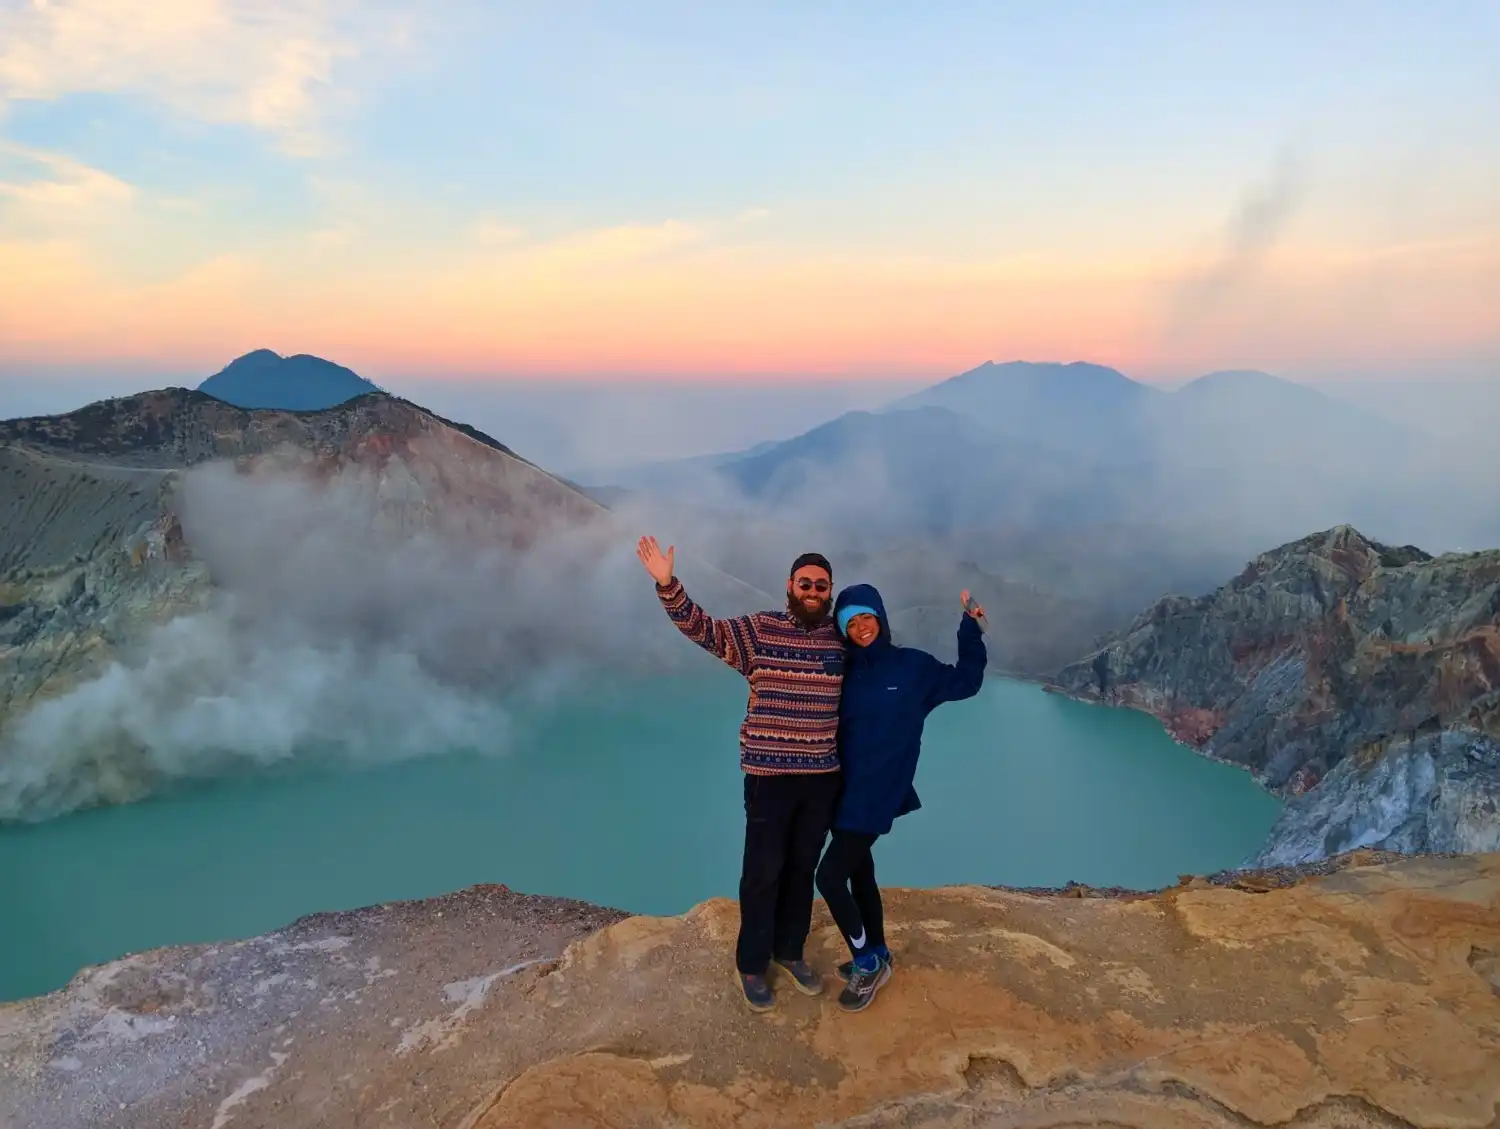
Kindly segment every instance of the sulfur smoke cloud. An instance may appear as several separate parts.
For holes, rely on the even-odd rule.
[[[1233,299],[1242,286],[1252,280],[1267,254],[1274,248],[1305,199],[1307,184],[1302,162],[1294,152],[1284,149],[1277,157],[1266,180],[1247,187],[1226,223],[1223,244],[1214,260],[1203,270],[1180,280],[1173,298],[1169,321],[1173,335],[1189,330]]]
[[[12,727],[0,766],[0,819],[41,819],[82,806],[140,798],[174,780],[211,777],[299,760],[368,763],[460,750],[503,754],[525,735],[526,718],[562,699],[609,692],[633,679],[702,670],[716,661],[681,638],[668,621],[634,552],[634,533],[614,520],[552,531],[525,549],[410,522],[366,470],[351,470],[320,486],[295,473],[238,474],[227,464],[211,464],[186,473],[181,484],[181,515],[187,540],[216,585],[206,610],[169,621],[95,679],[26,713]],[[764,604],[768,597],[685,558],[678,569],[724,615]]]

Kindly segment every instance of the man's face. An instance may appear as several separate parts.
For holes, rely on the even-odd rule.
[[[850,618],[846,626],[847,636],[851,642],[860,647],[868,647],[878,637],[880,625],[877,617],[868,613],[861,613]]]
[[[832,581],[829,572],[816,565],[805,565],[794,573],[788,581],[788,606],[792,612],[805,622],[812,623],[818,622],[826,616],[831,602]]]

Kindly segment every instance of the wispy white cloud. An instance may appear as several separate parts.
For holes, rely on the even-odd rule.
[[[133,186],[106,172],[61,155],[0,140],[0,157],[9,158],[9,163],[18,167],[18,173],[0,180],[0,222],[13,218],[37,231],[58,228],[74,229],[89,220],[113,214],[134,202],[137,193]]]
[[[47,100],[78,92],[136,93],[157,99],[181,113],[200,119],[249,125],[274,135],[284,150],[299,155],[318,153],[328,143],[322,129],[325,113],[337,95],[335,69],[377,41],[384,48],[398,47],[408,34],[403,23],[394,35],[379,11],[364,19],[343,0],[33,0],[19,4],[0,4],[0,102],[28,99]]]

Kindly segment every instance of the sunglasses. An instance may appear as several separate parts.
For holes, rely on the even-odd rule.
[[[826,593],[831,589],[831,582],[822,580],[814,581],[806,579],[802,579],[796,582],[796,587],[798,591],[804,592],[815,591],[821,594]]]

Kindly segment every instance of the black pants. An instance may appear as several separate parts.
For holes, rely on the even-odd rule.
[[[879,836],[843,830],[835,830],[816,872],[816,882],[834,920],[855,955],[886,944],[883,929],[883,907],[875,873],[871,847]]]
[[[736,959],[738,970],[745,974],[764,974],[773,958],[791,961],[803,959],[803,948],[810,929],[815,870],[830,824],[841,785],[840,772],[768,776],[744,775],[745,841],[739,893],[741,920]]]

